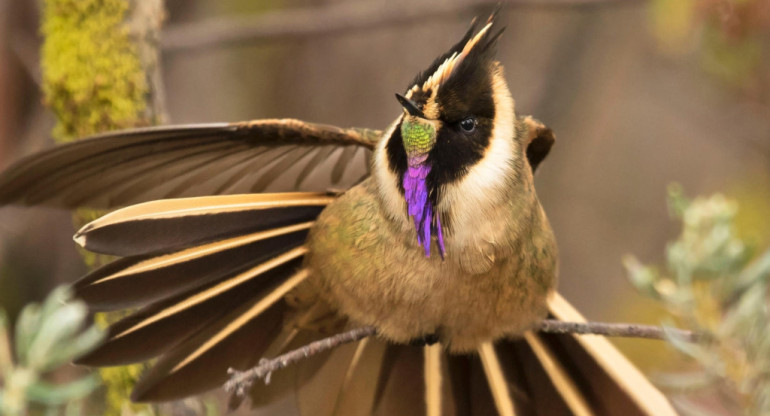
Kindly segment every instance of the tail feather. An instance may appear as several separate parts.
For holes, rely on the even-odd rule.
[[[453,392],[455,396],[452,402],[453,407],[446,409],[447,414],[462,415],[492,415],[497,414],[497,407],[479,355],[463,355],[459,356],[449,356],[450,368],[449,373],[453,381]]]
[[[358,342],[354,347],[349,345],[338,348],[322,357],[314,357],[300,364],[298,383],[298,412],[303,415],[335,416],[340,415],[410,415],[455,416],[496,414],[496,407],[478,355],[449,355],[442,345],[423,347],[389,344],[382,340],[374,338]]]
[[[527,416],[569,416],[574,415],[567,403],[552,383],[529,343],[524,339],[510,339],[499,343],[495,349],[499,358],[515,403],[518,415]]]
[[[221,196],[151,202],[119,210],[84,227],[75,238],[89,249],[126,256],[87,275],[75,284],[76,291],[94,310],[139,309],[110,327],[107,342],[78,362],[90,365],[117,365],[160,357],[134,388],[133,400],[160,401],[185,397],[220,386],[227,380],[227,367],[242,369],[253,366],[260,357],[272,357],[324,336],[301,328],[308,322],[326,318],[328,306],[319,304],[301,312],[291,309],[283,298],[308,278],[310,271],[301,268],[307,249],[302,245],[318,213],[335,198],[324,194],[298,193]],[[276,373],[270,387],[256,382],[250,393],[254,407],[271,403],[294,389],[301,414],[326,415],[391,414],[543,416],[564,415],[676,415],[666,398],[602,337],[526,333],[522,338],[482,344],[475,355],[449,355],[441,345],[418,347],[390,344],[378,338],[366,339],[308,359],[296,367]],[[549,304],[551,315],[559,319],[577,321],[584,319],[564,299],[554,294]]]
[[[352,358],[339,392],[334,408],[333,415],[338,416],[349,416],[371,414],[374,404],[374,400],[377,394],[377,381],[382,370],[383,358],[387,345],[381,340],[370,338],[359,342]]]
[[[531,332],[528,332],[523,335],[525,341],[531,349],[548,378],[553,386],[559,394],[559,396],[566,404],[575,416],[590,416],[594,414],[589,407],[578,388],[554,355],[544,343],[539,336]]]
[[[316,216],[334,198],[323,194],[278,194],[223,196],[152,202],[119,210],[84,227],[76,238],[88,248],[101,247],[102,251],[130,256],[115,261],[91,273],[75,284],[76,293],[95,310],[138,309],[109,328],[107,342],[78,361],[82,364],[104,366],[138,362],[160,357],[135,387],[132,399],[142,401],[164,401],[188,396],[220,386],[226,380],[228,367],[246,369],[267,352],[280,351],[307,336],[284,328],[285,318],[298,315],[290,312],[283,297],[307,279],[309,271],[301,267],[306,250],[303,244]],[[119,247],[109,236],[115,233],[124,233]],[[273,397],[283,393],[273,389]]]
[[[431,416],[460,416],[472,414],[487,414],[494,411],[493,399],[490,391],[486,389],[482,376],[476,376],[476,381],[481,381],[481,389],[474,389],[472,385],[472,369],[478,370],[477,373],[481,373],[481,362],[477,356],[469,355],[450,355],[440,343],[424,348],[424,354],[425,414]]]
[[[147,360],[167,351],[181,340],[201,329],[226,312],[254,298],[256,294],[261,297],[267,296],[274,290],[281,289],[281,284],[292,275],[301,264],[301,256],[303,249],[298,248],[269,261],[203,288],[197,288],[177,296],[147,306],[110,326],[108,340],[95,350],[80,359],[79,363],[90,365],[119,365]]]
[[[515,404],[497,355],[494,347],[491,342],[484,342],[478,349],[478,351],[488,383],[492,393],[498,414],[502,416],[517,416]]]
[[[577,416],[637,415],[642,416],[676,415],[668,400],[602,337],[544,334],[530,332],[519,338],[501,340],[494,345],[490,343],[482,344],[475,355],[450,355],[439,345],[421,348],[401,345],[385,345],[382,354],[367,356],[361,352],[364,344],[333,352],[330,360],[316,365],[314,383],[302,384],[300,413],[317,415],[358,414],[389,415],[398,414],[452,415]],[[552,314],[559,318],[573,321],[583,319],[557,294],[557,301],[551,301]],[[368,394],[352,408],[357,411],[346,413],[339,408],[340,398],[353,396],[362,389],[376,392],[371,402]],[[383,341],[369,339],[369,346]],[[361,368],[377,369],[366,373]],[[366,364],[367,359],[380,361]]]
[[[564,335],[542,334],[542,338],[560,360],[567,371],[573,378],[588,402],[595,408],[597,414],[645,415],[664,416],[677,414],[670,403],[660,391],[604,337],[588,335]],[[557,293],[549,299],[549,310],[555,318],[567,321],[585,321],[582,315]]]
[[[448,381],[448,370],[441,345],[437,343],[431,346],[424,347],[424,370],[425,390],[426,416],[442,416],[444,413],[444,408],[445,394],[444,396],[445,385]]]
[[[131,206],[106,215],[82,228],[75,236],[75,240],[88,250],[118,256],[133,256],[149,254],[165,253],[253,232],[266,230],[313,220],[334,197],[317,193],[290,193],[286,194],[255,194],[191,198],[156,201]]]
[[[303,415],[333,416],[336,403],[352,361],[360,342],[337,347],[333,350],[313,357],[298,364],[296,384],[297,388],[297,404],[299,413]]]
[[[424,370],[424,355],[421,347],[398,345],[389,345],[387,353],[389,367],[383,373],[383,377],[379,378],[378,392],[372,414],[380,416],[395,415],[426,414],[425,395],[425,383],[423,378]]]
[[[319,416],[358,415],[417,415],[426,413],[423,378],[423,356],[421,348],[417,347],[390,344],[378,338],[373,338],[342,346],[321,356],[316,356],[299,364],[297,383],[297,401],[299,414]]]
[[[267,261],[301,245],[305,240],[312,221],[249,234],[202,245],[155,257],[137,256],[121,259],[102,267],[87,275],[73,285],[78,294],[93,310],[109,310],[131,308],[170,297],[224,278],[248,267]]]
[[[443,355],[447,363],[446,370],[446,383],[441,384],[446,395],[446,397],[442,404],[442,414],[449,416],[463,416],[471,414],[471,363],[467,356],[449,355],[444,352]],[[491,395],[488,401],[491,403]]]
[[[228,379],[226,368],[245,369],[255,364],[258,357],[262,356],[274,338],[281,332],[285,304],[279,301],[285,294],[304,280],[308,274],[306,270],[301,270],[277,287],[256,300],[236,309],[162,356],[137,384],[132,395],[132,400],[149,401],[167,400],[181,398],[208,390],[221,385]]]
[[[291,365],[270,375],[269,384],[258,380],[254,383],[249,391],[250,407],[255,408],[261,408],[274,405],[282,400],[290,400],[292,406],[296,407],[296,397],[290,396],[297,388],[298,372],[301,365]],[[315,331],[298,329],[284,321],[283,330],[272,341],[270,345],[263,353],[263,358],[272,358],[301,347],[319,339],[321,335]],[[243,399],[233,395],[229,404],[231,409],[238,406]],[[325,355],[308,357],[305,361],[316,363],[323,362]]]

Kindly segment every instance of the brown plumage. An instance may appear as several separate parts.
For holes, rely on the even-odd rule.
[[[154,128],[114,133],[63,146],[26,158],[0,175],[0,203],[44,204],[68,208],[86,206],[103,208],[143,202],[105,216],[80,230],[74,239],[89,250],[123,256],[75,282],[76,292],[95,310],[131,309],[132,313],[110,327],[108,341],[78,362],[99,367],[158,359],[137,385],[131,398],[143,401],[173,400],[219,387],[227,378],[227,368],[243,369],[346,327],[373,324],[380,335],[338,348],[276,373],[269,387],[257,383],[250,391],[253,405],[261,407],[293,391],[301,414],[326,415],[489,415],[674,415],[668,401],[604,339],[563,335],[542,335],[529,331],[545,316],[574,321],[583,318],[555,293],[558,249],[534,188],[532,175],[555,141],[550,129],[530,117],[516,117],[501,67],[493,58],[498,32],[491,17],[479,32],[473,26],[463,39],[412,84],[405,100],[413,114],[408,120],[402,115],[385,131],[346,129],[287,120]],[[428,258],[415,236],[415,224],[406,209],[403,177],[415,163],[428,163],[425,200],[436,221],[428,225],[434,254]],[[330,177],[313,177],[321,192],[351,174],[347,170],[361,152],[373,152],[371,175],[341,194],[307,193],[256,193],[270,186],[293,191],[331,158]],[[403,125],[419,118],[433,129],[429,147],[414,160],[407,158],[403,149],[411,131]]]

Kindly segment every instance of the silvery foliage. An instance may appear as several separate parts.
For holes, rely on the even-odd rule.
[[[680,326],[703,334],[702,342],[690,343],[669,333],[668,340],[675,348],[693,359],[701,370],[684,374],[670,374],[662,376],[660,380],[672,387],[691,392],[707,388],[729,391],[725,396],[746,414],[757,415],[770,415],[770,319],[768,315],[767,288],[770,275],[770,249],[758,254],[738,236],[734,222],[738,207],[736,203],[719,194],[706,198],[687,199],[683,196],[680,186],[672,185],[669,191],[669,206],[671,214],[682,222],[682,231],[678,238],[667,245],[665,270],[643,265],[633,257],[625,258],[625,265],[632,283],[643,293],[661,302]],[[716,413],[683,399],[680,408],[683,412],[703,415]]]
[[[56,414],[63,408],[66,414],[80,414],[79,401],[100,385],[100,378],[95,373],[66,383],[50,383],[43,378],[45,374],[70,363],[76,358],[92,350],[104,339],[104,331],[94,326],[87,326],[88,310],[84,302],[72,300],[70,290],[64,286],[53,290],[42,304],[29,304],[22,311],[16,323],[14,337],[10,337],[6,314],[0,309],[0,415],[24,415],[31,407],[45,409],[46,414]]]

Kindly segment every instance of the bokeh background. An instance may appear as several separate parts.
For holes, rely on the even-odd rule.
[[[541,5],[504,5],[499,20],[507,27],[498,49],[519,114],[531,114],[554,129],[558,142],[536,176],[537,191],[553,225],[561,249],[561,291],[591,320],[660,323],[661,310],[636,292],[627,279],[620,259],[631,252],[647,263],[662,262],[666,242],[678,234],[679,224],[670,219],[665,202],[667,184],[678,181],[688,195],[723,193],[741,202],[740,229],[744,236],[759,247],[767,248],[770,220],[770,0],[656,0],[558,1],[554,6],[543,0]],[[168,0],[164,33],[178,42],[165,44],[162,54],[162,72],[168,122],[183,123],[288,117],[343,126],[383,128],[400,113],[393,93],[403,91],[414,76],[460,37],[475,15],[486,15],[495,5],[454,2],[418,2],[425,15],[356,29],[306,36],[301,33],[204,47],[179,42],[181,32],[207,37],[205,22],[263,16],[303,7],[346,9],[342,1]],[[39,1],[0,0],[0,169],[22,156],[52,145],[53,116],[44,107],[39,90]],[[0,305],[13,316],[25,303],[42,299],[53,286],[75,279],[86,270],[71,238],[73,227],[70,213],[48,209],[0,207]],[[662,342],[623,341],[620,346],[645,370],[654,371],[678,365]],[[384,2],[377,6],[391,12],[416,7],[408,2]]]

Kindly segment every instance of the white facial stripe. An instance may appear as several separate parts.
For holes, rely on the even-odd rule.
[[[437,205],[438,212],[450,212],[452,225],[445,240],[450,251],[463,250],[470,245],[474,247],[482,243],[492,243],[503,238],[506,230],[500,229],[499,222],[489,220],[500,215],[501,204],[507,204],[506,198],[511,194],[507,188],[519,183],[515,167],[515,155],[523,153],[518,149],[519,144],[514,140],[515,130],[514,103],[502,74],[502,68],[497,64],[492,77],[495,112],[489,145],[480,161],[470,167],[468,173],[460,180],[444,187]],[[403,118],[403,114],[389,127],[377,146],[373,164],[373,174],[386,214],[397,224],[406,229],[413,227],[406,215],[406,203],[398,188],[399,179],[392,171],[389,163],[386,146],[397,125]]]
[[[403,113],[386,131],[378,144],[374,154],[373,171],[373,175],[379,190],[385,211],[391,218],[395,220],[400,218],[402,222],[406,223],[406,203],[398,188],[399,178],[392,172],[389,161],[386,147],[391,136],[403,118]]]
[[[471,167],[468,172],[459,182],[446,185],[438,204],[439,212],[451,212],[453,236],[452,240],[463,240],[464,235],[481,235],[478,228],[490,223],[484,214],[493,210],[507,194],[504,187],[510,186],[511,180],[515,175],[513,164],[516,144],[514,140],[515,126],[514,103],[503,77],[501,69],[498,67],[493,76],[493,98],[495,106],[495,115],[489,147],[480,161]]]

